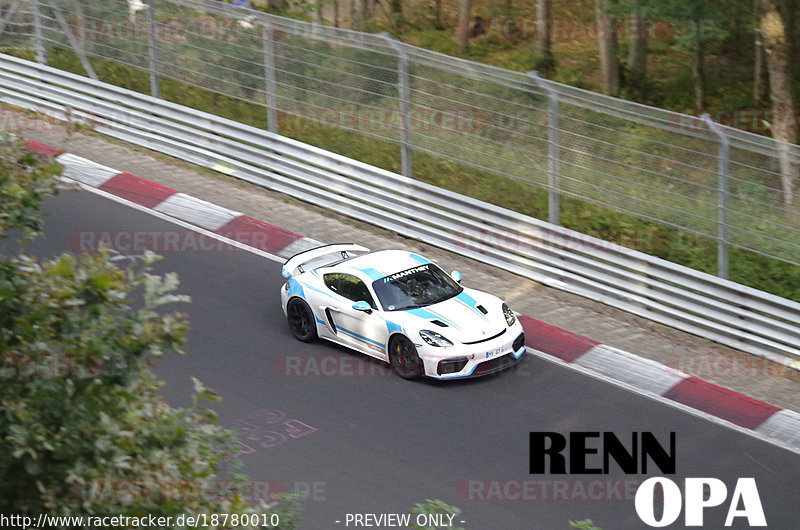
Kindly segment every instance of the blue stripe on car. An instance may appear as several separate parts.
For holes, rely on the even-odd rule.
[[[391,321],[387,320],[386,319],[386,323],[387,329],[390,334],[395,332],[399,332],[402,331],[402,327],[399,325]]]
[[[300,298],[305,298],[303,286],[300,282],[295,279],[289,279],[288,282],[289,289],[287,291],[290,296],[294,296],[296,295],[302,297]]]
[[[463,291],[456,296],[456,300],[466,305],[472,309],[478,314],[485,319],[487,319],[487,316],[477,308],[478,302],[473,298],[469,295]]]
[[[410,309],[406,310],[406,312],[417,317],[425,319],[435,319],[439,318],[438,316],[425,309],[421,308]]]
[[[422,257],[417,254],[412,253],[408,256],[421,264],[426,264],[430,263],[430,261]]]
[[[373,268],[365,268],[361,269],[357,269],[364,273],[373,281],[377,280],[384,277],[385,275]]]
[[[383,348],[385,345],[379,342],[368,338],[362,335],[356,333],[352,331],[337,325],[336,329],[363,341],[365,341],[374,344]]]
[[[462,329],[450,321],[439,315],[433,312],[423,308],[416,308],[412,309],[406,310],[406,312],[411,314],[420,318],[432,320],[439,320],[443,322],[449,326],[458,329]]]

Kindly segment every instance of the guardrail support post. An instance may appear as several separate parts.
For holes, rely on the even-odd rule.
[[[718,276],[724,279],[728,279],[729,265],[728,218],[729,184],[729,138],[722,129],[709,114],[703,114],[702,117],[709,127],[717,136],[720,142],[718,156]]]
[[[33,12],[34,34],[34,43],[37,63],[47,65],[47,56],[43,38],[42,21],[39,0],[33,0],[33,6],[32,4]]]
[[[275,61],[274,36],[272,25],[269,20],[263,18],[263,47],[264,59],[265,81],[265,93],[267,112],[267,127],[270,132],[274,133],[278,133],[276,85],[275,78]]]
[[[384,32],[380,34],[398,55],[398,84],[400,104],[401,120],[401,171],[404,176],[411,178],[413,176],[410,140],[410,108],[409,85],[408,61],[406,52],[399,43],[392,38],[389,34]]]
[[[549,102],[548,113],[548,219],[551,224],[560,225],[559,218],[560,209],[559,202],[559,131],[558,127],[559,115],[559,102],[557,94],[543,77],[536,71],[532,71],[527,74],[533,77],[539,87],[547,93]]]
[[[147,34],[148,42],[148,54],[150,74],[151,95],[157,98],[161,98],[161,92],[160,79],[158,74],[157,39],[157,23],[155,13],[155,0],[148,0],[147,19],[148,17],[148,30]]]

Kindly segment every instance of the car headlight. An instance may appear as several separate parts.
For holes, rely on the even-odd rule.
[[[507,324],[510,328],[516,321],[516,318],[512,310],[503,302],[502,308]]]
[[[423,330],[419,332],[421,338],[428,344],[432,346],[439,347],[446,347],[453,346],[453,343],[448,339],[442,335],[436,332],[427,330]]]

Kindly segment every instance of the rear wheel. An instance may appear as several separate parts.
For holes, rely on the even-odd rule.
[[[292,332],[297,339],[303,342],[311,342],[317,338],[317,334],[314,316],[310,308],[306,302],[299,298],[293,298],[288,302],[287,309],[287,317],[289,326]]]
[[[389,353],[391,364],[395,371],[402,377],[406,379],[412,379],[421,376],[423,372],[423,363],[419,357],[413,343],[407,338],[403,336],[396,336],[390,343]]]

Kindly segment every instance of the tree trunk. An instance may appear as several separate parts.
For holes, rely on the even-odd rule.
[[[784,21],[787,41],[789,44],[789,56],[790,64],[796,80],[800,80],[796,75],[800,69],[800,58],[797,53],[800,53],[800,41],[798,41],[797,28],[797,24],[798,8],[796,0],[784,0],[781,4],[783,7],[781,11]]]
[[[630,26],[630,41],[628,59],[629,77],[629,81],[637,100],[643,100],[645,96],[646,68],[647,64],[647,20],[641,16],[641,12],[638,4],[634,4],[634,7],[631,13]]]
[[[772,135],[775,140],[796,145],[798,138],[793,126],[794,104],[792,92],[791,49],[787,25],[782,13],[786,7],[787,0],[762,0],[760,25],[767,60],[773,116]],[[789,146],[778,144],[778,155],[783,195],[783,204],[788,213],[793,202],[793,180],[800,178],[798,167],[792,163]]]
[[[435,0],[434,7],[434,28],[438,30],[444,29],[444,25],[442,21],[442,0]]]
[[[399,30],[402,29],[404,22],[402,7],[402,0],[389,0],[390,11],[391,15],[391,22],[395,29]]]
[[[317,0],[315,5],[313,6],[312,15],[312,22],[320,25],[324,24],[323,7],[323,0]]]
[[[536,49],[538,58],[537,61],[539,68],[546,71],[551,69],[554,65],[554,61],[552,53],[552,39],[551,0],[537,0],[536,14],[537,20],[537,36]]]
[[[692,61],[692,73],[695,101],[695,106],[698,111],[705,108],[704,89],[705,82],[704,61],[704,43],[699,37],[694,45]],[[699,36],[699,21],[695,21],[697,35]]]
[[[339,10],[340,6],[339,4],[339,0],[333,0],[332,4],[333,10],[333,23],[334,27],[340,27],[340,14]]]
[[[767,77],[766,60],[763,43],[763,37],[761,33],[760,26],[757,25],[754,29],[754,58],[753,81],[753,99],[754,105],[758,107],[766,104],[767,98]],[[761,15],[761,0],[753,0],[753,11],[756,19],[760,21]]]
[[[357,31],[363,31],[366,20],[366,2],[369,0],[352,0],[353,4],[352,5],[352,28]]]
[[[619,95],[620,83],[620,72],[618,54],[618,41],[617,20],[608,16],[606,8],[606,3],[613,4],[617,0],[595,0],[595,8],[598,28],[597,35],[600,52],[601,67],[603,80],[603,92],[608,95],[617,97]]]
[[[458,53],[464,54],[469,49],[469,36],[471,7],[471,0],[460,0],[459,17],[457,30],[458,48]]]

